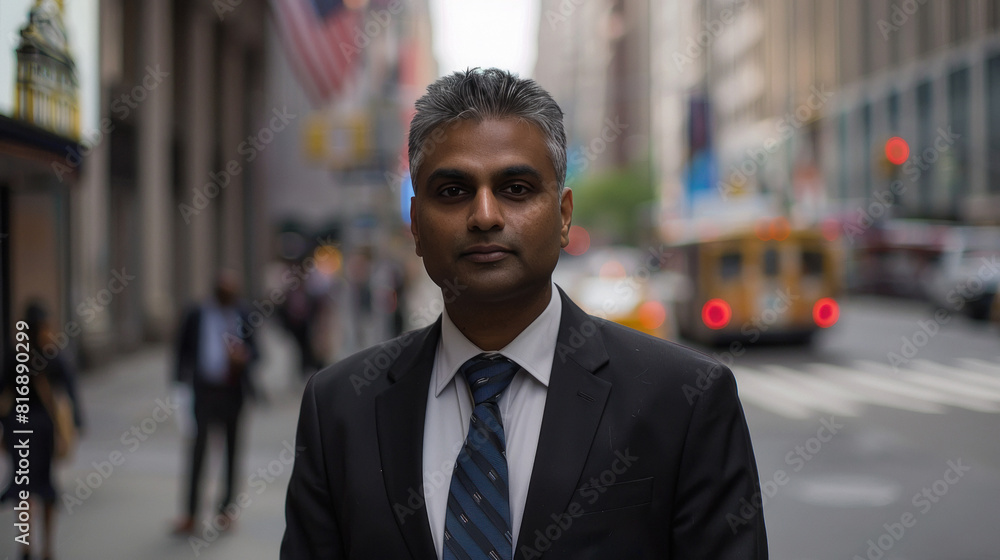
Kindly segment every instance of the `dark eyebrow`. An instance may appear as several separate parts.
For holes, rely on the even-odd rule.
[[[493,180],[503,179],[520,176],[529,176],[539,182],[542,182],[542,177],[539,171],[529,165],[515,165],[503,169],[493,174]]]
[[[450,168],[440,168],[434,170],[428,178],[426,183],[430,184],[440,179],[446,179],[470,182],[472,179],[472,175],[458,169]]]
[[[529,176],[541,183],[542,179],[540,172],[530,165],[516,165],[507,167],[493,174],[492,179],[497,180],[520,176]],[[427,183],[430,184],[440,179],[472,182],[475,178],[470,174],[457,168],[440,168],[434,170],[427,179]]]

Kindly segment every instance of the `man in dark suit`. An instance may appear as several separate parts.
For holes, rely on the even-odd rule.
[[[430,278],[442,288],[445,310],[434,324],[353,355],[313,376],[305,389],[296,439],[297,455],[287,494],[282,559],[582,559],[587,558],[766,559],[767,549],[755,459],[732,372],[710,357],[586,314],[550,280],[562,247],[567,245],[573,205],[572,192],[565,188],[566,142],[561,110],[546,92],[534,83],[495,69],[475,70],[443,77],[420,99],[410,128],[409,155],[415,193],[411,211],[411,232]]]
[[[221,525],[228,528],[232,520],[223,516],[227,507],[232,505],[235,488],[240,419],[245,396],[255,396],[256,392],[249,366],[258,357],[253,330],[246,313],[239,305],[239,277],[233,270],[223,270],[216,277],[213,297],[189,310],[185,315],[178,333],[174,382],[188,385],[192,392],[195,433],[187,476],[188,488],[185,514],[175,524],[173,532],[179,536],[194,533],[199,504],[201,474],[210,430],[219,429],[226,437],[226,479],[223,496],[218,507],[218,515],[223,518]]]

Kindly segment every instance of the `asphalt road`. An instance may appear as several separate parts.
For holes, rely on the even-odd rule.
[[[1000,445],[997,438],[1000,414],[1000,331],[988,325],[945,314],[923,303],[868,297],[846,300],[839,325],[820,334],[809,347],[746,346],[744,354],[731,358],[751,430],[758,464],[771,558],[778,560],[825,560],[862,558],[872,560],[973,560],[1000,558]]]
[[[1000,331],[953,316],[925,339],[914,333],[930,330],[936,310],[920,303],[871,298],[845,300],[839,324],[817,337],[813,345],[793,347],[747,345],[739,356],[731,356],[752,434],[763,490],[761,500],[768,529],[771,557],[777,560],[919,560],[1000,559],[1000,443]],[[293,438],[302,383],[288,375],[293,357],[287,340],[265,326],[263,375],[271,403],[253,408],[248,417],[241,477],[246,497],[234,530],[219,535],[203,525],[196,539],[169,537],[168,530],[181,505],[181,476],[186,452],[167,384],[167,348],[151,348],[123,358],[84,377],[82,388],[90,424],[72,463],[60,469],[58,551],[62,559],[276,559],[283,526],[284,493],[290,471],[285,447]],[[0,509],[0,556],[15,557],[13,510]],[[889,356],[915,337],[920,344],[894,371]],[[205,473],[213,485],[221,470],[217,451]],[[732,519],[761,514],[752,503]],[[205,509],[217,495],[210,486],[205,492]],[[0,480],[7,480],[7,465],[0,466]]]

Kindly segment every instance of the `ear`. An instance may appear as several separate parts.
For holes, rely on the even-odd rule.
[[[417,256],[422,257],[422,251],[420,246],[417,220],[416,205],[417,204],[415,196],[411,196],[409,213],[410,211],[410,230],[414,239],[415,247],[415,252]]]
[[[561,235],[561,247],[565,248],[569,243],[569,232],[571,225],[573,206],[572,190],[568,187],[564,187],[560,203],[560,212],[562,220]]]

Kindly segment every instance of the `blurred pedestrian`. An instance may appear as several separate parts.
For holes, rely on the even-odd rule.
[[[299,351],[299,371],[302,378],[306,378],[324,365],[318,356],[314,345],[315,333],[315,328],[320,308],[318,299],[311,292],[305,280],[296,280],[294,286],[289,291],[279,311],[279,316],[284,327],[292,337]]]
[[[75,381],[75,373],[69,361],[59,352],[50,358],[42,349],[55,348],[48,311],[41,303],[35,302],[27,306],[23,319],[25,328],[17,331],[27,333],[28,354],[35,357],[28,362],[27,394],[17,389],[24,374],[16,369],[15,349],[10,346],[0,386],[0,420],[3,424],[4,447],[15,465],[26,441],[30,456],[30,476],[15,476],[16,467],[11,469],[11,480],[0,498],[2,502],[12,501],[19,510],[26,508],[30,520],[37,520],[38,502],[42,503],[42,559],[54,559],[55,504],[57,492],[52,479],[53,462],[68,456],[75,442],[76,435],[83,423]],[[17,412],[15,397],[27,396],[28,411],[26,419]],[[20,545],[21,558],[30,559],[32,547],[26,538]],[[15,430],[29,432],[25,436],[11,433]]]
[[[224,270],[217,275],[213,297],[187,312],[178,333],[175,381],[189,386],[192,392],[195,433],[190,456],[186,510],[173,529],[175,534],[191,534],[195,528],[199,506],[200,480],[210,431],[218,429],[224,433],[226,444],[226,463],[224,493],[216,511],[221,518],[234,499],[241,413],[245,397],[255,398],[258,394],[253,381],[251,366],[258,357],[253,330],[246,311],[239,304],[240,282],[234,271]],[[229,528],[233,520],[224,520],[221,526]]]

